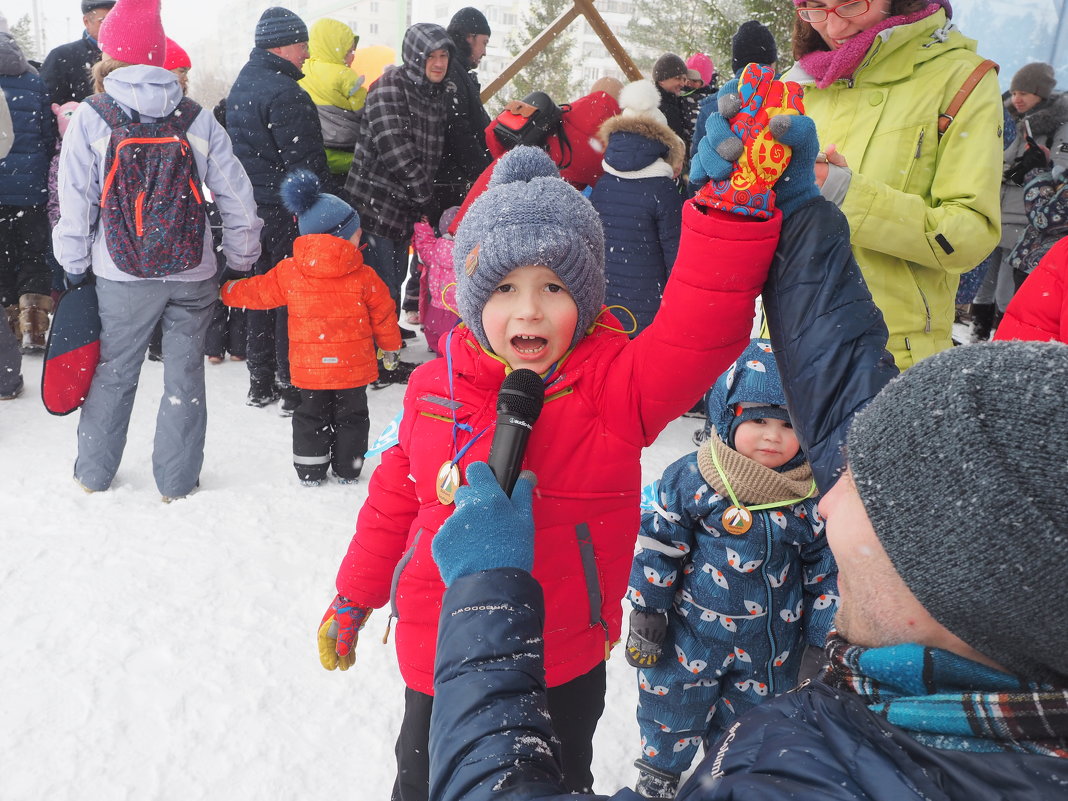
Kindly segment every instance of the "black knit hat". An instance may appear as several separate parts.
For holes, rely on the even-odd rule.
[[[1053,67],[1049,63],[1037,62],[1032,62],[1019,69],[1013,76],[1010,91],[1020,91],[1034,94],[1046,100],[1052,92],[1056,84],[1056,80]]]
[[[736,75],[749,63],[768,65],[778,61],[777,47],[773,36],[769,29],[756,20],[751,20],[742,24],[732,38],[732,70]]]
[[[81,0],[81,10],[83,15],[87,14],[93,10],[99,8],[106,8],[110,9],[116,5],[117,0]]]
[[[255,33],[255,47],[263,49],[275,48],[309,41],[309,35],[307,27],[301,18],[293,12],[283,7],[270,7],[263,12],[256,26]]]
[[[474,7],[464,7],[454,14],[447,27],[448,33],[454,36],[458,34],[465,36],[470,34],[491,36],[491,30],[487,20],[483,13]]]
[[[1024,679],[1063,685],[1068,679],[1068,629],[1063,618],[1068,599],[1063,578],[1068,572],[1068,408],[1063,399],[1068,381],[1068,346],[1060,343],[996,342],[949,349],[921,361],[887,386],[856,419],[848,437],[848,458],[855,483],[873,528],[900,577],[928,612],[961,640]]]
[[[672,53],[665,53],[658,58],[653,67],[653,80],[655,84],[671,78],[688,75],[688,68],[681,57]]]

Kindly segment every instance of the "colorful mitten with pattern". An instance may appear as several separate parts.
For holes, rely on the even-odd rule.
[[[318,645],[321,664],[328,670],[340,669],[344,671],[353,665],[355,660],[355,648],[359,633],[373,609],[357,605],[338,593],[324,617],[318,630]]]
[[[796,83],[776,80],[772,68],[756,64],[748,64],[737,80],[727,83],[718,95],[718,114],[714,113],[707,119],[706,132],[692,161],[690,173],[693,182],[709,179],[693,200],[697,205],[761,219],[771,219],[775,209],[775,185],[790,164],[791,148],[774,137],[769,122],[781,115],[800,115],[804,113],[801,87]]]

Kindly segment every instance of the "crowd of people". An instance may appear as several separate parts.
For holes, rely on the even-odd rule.
[[[351,67],[359,40],[345,24],[270,6],[256,22],[251,53],[224,101],[209,111],[187,96],[190,55],[163,32],[159,0],[81,0],[85,34],[30,65],[0,17],[0,294],[10,325],[0,325],[0,399],[21,394],[20,355],[44,349],[54,300],[64,288],[92,283],[98,305],[100,358],[80,412],[74,482],[87,493],[106,492],[118,472],[143,359],[162,360],[164,388],[156,424],[152,473],[165,503],[198,489],[206,432],[205,362],[246,361],[250,404],[292,416],[293,467],[302,486],[360,481],[369,438],[368,385],[407,383],[399,425],[373,474],[316,641],[323,668],[348,670],[370,612],[388,605],[405,692],[393,800],[593,797],[593,737],[605,707],[606,660],[619,643],[637,682],[636,785],[618,799],[839,798],[1054,798],[1068,781],[1068,652],[1056,576],[1068,568],[1064,390],[1068,383],[1068,244],[1068,111],[1049,64],[1026,64],[1002,99],[994,70],[953,22],[949,0],[794,0],[793,66],[782,75],[772,33],[753,19],[733,36],[732,75],[721,78],[705,53],[660,55],[646,81],[603,80],[566,105],[538,91],[489,117],[475,72],[493,32],[480,10],[461,8],[447,27],[416,22],[404,34],[400,63],[368,85]],[[524,369],[545,391],[514,491],[506,494],[488,466],[503,379]],[[678,455],[642,506],[640,455],[671,422],[694,408],[707,420],[692,453]],[[953,324],[966,290],[979,337],[1006,341],[954,348]],[[419,323],[438,358],[418,367],[399,358]],[[759,299],[766,336],[750,339]]]

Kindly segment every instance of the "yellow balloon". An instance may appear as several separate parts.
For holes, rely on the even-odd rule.
[[[396,54],[393,48],[383,45],[373,45],[366,47],[357,47],[350,69],[366,77],[363,86],[367,87],[381,76],[387,65],[396,64]]]

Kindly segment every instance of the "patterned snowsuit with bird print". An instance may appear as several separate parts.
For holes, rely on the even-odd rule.
[[[783,505],[752,512],[752,525],[743,535],[730,534],[721,520],[733,501],[714,487],[723,485],[707,453],[720,430],[726,431],[738,400],[753,400],[752,379],[778,387],[777,396],[761,399],[765,405],[785,405],[769,343],[757,340],[721,378],[708,396],[709,418],[717,427],[699,449],[672,464],[655,487],[659,507],[643,517],[627,595],[635,609],[668,611],[668,627],[661,658],[654,666],[638,669],[639,703],[637,713],[642,739],[642,760],[658,770],[679,775],[688,768],[699,747],[748,709],[794,686],[806,643],[822,647],[837,607],[837,569],[825,538],[816,498],[797,499],[806,492],[782,495]],[[726,473],[741,504],[756,505],[734,481],[728,468]]]

